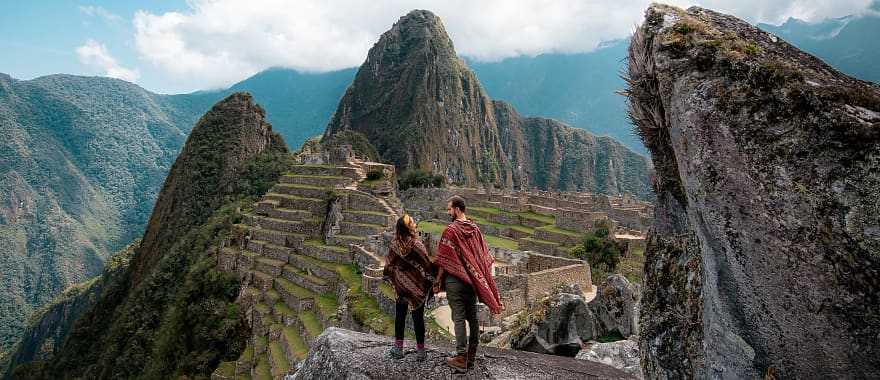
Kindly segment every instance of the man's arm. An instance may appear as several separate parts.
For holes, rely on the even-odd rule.
[[[441,285],[443,280],[443,277],[445,273],[443,267],[440,267],[436,278],[434,282],[432,287],[432,291],[435,293],[439,293],[441,289]]]

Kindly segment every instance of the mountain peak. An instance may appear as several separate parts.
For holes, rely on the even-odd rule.
[[[215,104],[195,125],[173,165],[158,197],[142,241],[132,262],[132,284],[136,285],[141,279],[147,276],[168,248],[168,244],[175,241],[179,234],[196,225],[203,223],[213,211],[223,203],[226,195],[235,191],[243,163],[258,154],[268,151],[286,151],[286,146],[281,136],[272,131],[271,125],[265,121],[265,110],[257,104],[249,93],[236,92]]]
[[[439,17],[428,11],[416,10],[400,18],[369,51],[367,58],[343,97],[324,135],[325,140],[341,130],[350,130],[364,134],[375,147],[383,159],[396,165],[399,170],[418,169],[444,174],[451,182],[472,185],[480,182],[508,186],[512,183],[509,164],[504,156],[497,136],[491,102],[474,75],[458,57]]]

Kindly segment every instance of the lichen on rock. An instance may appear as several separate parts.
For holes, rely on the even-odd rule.
[[[698,377],[754,378],[769,375],[787,378],[880,377],[880,345],[875,344],[880,328],[880,211],[880,118],[874,116],[880,109],[880,89],[877,85],[850,78],[782,40],[736,18],[697,7],[685,9],[653,4],[631,41],[628,63],[630,114],[652,156],[657,174],[655,223],[647,246],[640,346],[647,378]]]

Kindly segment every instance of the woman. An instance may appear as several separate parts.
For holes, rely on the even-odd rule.
[[[392,284],[396,293],[395,342],[388,355],[397,359],[403,358],[403,343],[406,313],[410,309],[417,343],[417,360],[422,361],[426,358],[424,343],[425,334],[424,313],[425,305],[432,294],[432,287],[436,274],[434,266],[423,243],[417,237],[415,221],[406,213],[396,222],[396,235],[390,245],[383,274],[385,279]]]

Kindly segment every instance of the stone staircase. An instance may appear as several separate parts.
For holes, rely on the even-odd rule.
[[[222,363],[212,375],[212,379],[279,379],[295,371],[296,365],[304,359],[312,343],[325,328],[338,324],[338,304],[346,302],[343,296],[353,284],[342,274],[352,270],[366,236],[379,234],[392,228],[398,214],[387,201],[378,196],[357,189],[358,183],[365,179],[365,170],[347,161],[341,164],[309,164],[295,165],[256,203],[252,213],[245,214],[242,223],[233,226],[234,246],[220,248],[219,265],[238,274],[243,283],[238,302],[246,312],[253,334],[239,360]],[[339,227],[327,234],[328,213],[335,200],[341,218],[332,219]]]

